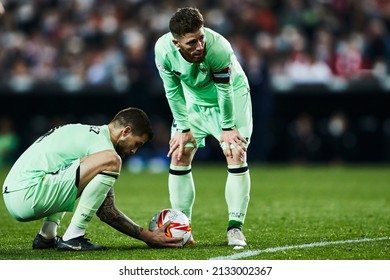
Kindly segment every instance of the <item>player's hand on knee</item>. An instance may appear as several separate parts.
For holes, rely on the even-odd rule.
[[[242,158],[245,154],[247,150],[246,146],[247,140],[240,135],[238,131],[239,130],[234,129],[233,130],[223,131],[222,132],[220,139],[220,144],[226,157],[231,158],[233,158],[234,154],[238,154],[237,158]],[[233,154],[233,150],[235,150],[234,152]]]
[[[183,156],[185,149],[185,145],[188,143],[192,143],[195,149],[197,148],[197,144],[195,139],[191,131],[187,131],[189,132],[176,132],[170,140],[169,145],[170,148],[167,157],[171,157],[176,150],[177,150],[177,152],[176,156],[178,161],[180,161]]]

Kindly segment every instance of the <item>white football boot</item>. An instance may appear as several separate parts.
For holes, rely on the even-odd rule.
[[[231,246],[245,246],[247,245],[245,237],[240,229],[236,228],[233,228],[227,231],[227,235],[228,245]]]

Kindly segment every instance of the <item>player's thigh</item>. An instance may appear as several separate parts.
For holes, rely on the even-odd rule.
[[[16,220],[23,221],[27,221],[36,220],[50,215],[54,213],[63,212],[68,212],[73,210],[77,193],[76,183],[79,165],[79,160],[75,160],[75,161],[51,173],[45,173],[37,182],[36,178],[31,181],[32,183],[31,187],[4,194],[4,199],[6,206],[10,213]]]
[[[28,194],[32,191],[30,189],[34,187],[23,189],[13,192],[3,194],[4,202],[7,209],[13,218],[19,221],[23,221],[36,220],[35,215],[32,206],[32,200],[28,198],[32,196]]]
[[[33,196],[35,216],[45,217],[51,214],[61,212],[68,212],[73,211],[77,195],[77,185],[79,178],[80,159],[77,159],[70,164],[62,168],[55,172],[46,174],[41,183],[35,190]]]
[[[244,137],[247,141],[246,147],[249,145],[253,129],[252,109],[252,105],[249,93],[245,94],[237,93],[234,100],[234,118],[235,120],[234,125],[242,137]],[[194,122],[195,126],[194,130],[199,131],[201,136],[207,135],[211,135],[218,141],[220,141],[221,131],[222,133],[221,120],[222,120],[221,113],[219,107],[206,107],[198,106],[197,111],[195,111],[199,114],[194,114],[195,117]],[[192,113],[190,116],[192,117]]]
[[[210,133],[206,126],[207,120],[207,115],[205,115],[202,109],[202,106],[194,105],[189,105],[188,110],[188,120],[190,127],[191,132],[195,139],[199,148],[205,147],[205,139]],[[175,120],[171,127],[171,138],[176,132],[176,125]],[[194,144],[189,142],[184,146],[190,148],[194,148]],[[187,152],[192,152],[194,149],[188,149]]]

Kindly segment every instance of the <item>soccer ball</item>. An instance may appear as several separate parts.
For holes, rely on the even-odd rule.
[[[166,236],[171,237],[183,237],[183,240],[181,242],[184,246],[189,240],[191,236],[191,228],[190,223],[188,219],[184,213],[178,210],[172,209],[163,209],[154,215],[149,224],[149,230],[154,231],[161,227],[161,226],[171,220],[171,224],[167,228],[165,232]]]

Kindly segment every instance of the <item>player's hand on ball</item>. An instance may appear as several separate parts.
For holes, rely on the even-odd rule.
[[[166,231],[169,226],[171,223],[171,221],[168,221],[156,230],[154,231],[150,231],[151,235],[151,238],[147,241],[146,242],[148,246],[153,247],[183,247],[182,243],[183,237],[169,237],[166,235]]]

